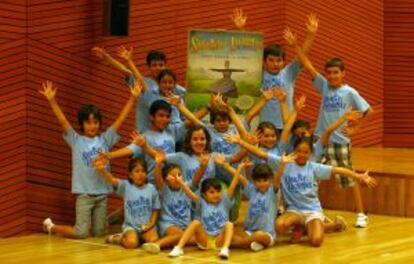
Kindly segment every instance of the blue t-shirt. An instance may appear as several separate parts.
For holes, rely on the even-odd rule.
[[[135,126],[138,131],[143,132],[151,128],[151,124],[149,110],[152,102],[158,99],[165,99],[160,95],[158,83],[151,78],[147,77],[143,77],[145,83],[147,87],[146,91],[139,97],[136,103],[136,111]],[[186,90],[185,88],[177,84],[173,91],[173,93],[179,96],[184,101]],[[177,120],[177,114],[180,120],[183,120],[183,118],[177,109],[173,106],[172,120],[174,124]],[[133,74],[126,76],[126,85],[133,85],[135,81]]]
[[[166,154],[175,153],[175,149],[176,143],[181,136],[186,133],[186,128],[182,122],[175,125],[171,124],[164,130],[160,132],[155,131],[150,129],[143,133],[146,138],[148,146],[149,145],[156,150],[162,150]],[[154,159],[150,156],[144,153],[143,149],[133,143],[127,146],[128,149],[133,152],[134,157],[144,156],[147,164],[147,178],[149,182],[154,184],[155,182],[154,172],[155,168],[155,163]]]
[[[274,86],[282,86],[287,95],[286,99],[290,111],[292,111],[293,107],[294,88],[296,79],[301,70],[301,66],[298,60],[293,60],[277,74],[272,74],[264,70],[263,72],[262,91],[265,91]],[[265,105],[260,114],[260,121],[268,121],[274,124],[278,129],[282,129],[284,127],[281,113],[280,104],[278,99],[274,98]]]
[[[300,166],[295,162],[286,164],[284,172],[281,178],[281,188],[287,209],[287,210],[304,211],[314,211],[318,212],[322,211],[321,205],[318,196],[318,180],[325,180],[329,179],[332,171],[332,166],[322,164],[309,161],[304,166]]]
[[[158,193],[155,187],[151,184],[147,184],[139,187],[129,182],[129,180],[118,180],[118,184],[115,190],[117,194],[123,197],[124,203],[124,222],[122,228],[133,228],[141,232],[141,225],[148,224],[150,223],[152,212],[156,210],[160,210],[161,207]]]
[[[237,153],[240,149],[239,145],[230,143],[224,139],[224,134],[238,134],[237,128],[233,125],[230,125],[228,130],[225,132],[219,132],[212,126],[205,126],[208,130],[211,137],[211,144],[213,152],[221,153],[229,157],[230,157]],[[221,180],[222,180],[228,184],[231,182],[232,177],[225,169],[220,166],[216,166],[216,177]]]
[[[271,234],[276,239],[276,233],[274,227],[274,222],[277,216],[277,211],[279,195],[280,192],[276,192],[272,184],[270,186],[267,191],[263,193],[257,190],[253,184],[249,182],[247,186],[243,190],[244,194],[248,200],[248,208],[245,223],[245,230],[253,232],[259,230],[264,231]]]
[[[366,112],[370,107],[370,106],[365,99],[361,97],[357,91],[349,85],[345,84],[338,88],[332,88],[326,79],[318,73],[313,82],[314,87],[322,94],[322,98],[316,130],[316,134],[321,137],[323,133],[329,126],[335,122],[351,107],[356,110],[363,112]],[[345,124],[333,132],[329,140],[329,142],[341,144],[350,144],[350,139],[342,133],[342,128],[347,125]]]
[[[90,137],[79,135],[73,128],[69,128],[67,132],[63,136],[66,142],[70,145],[72,154],[72,193],[77,194],[91,194],[95,195],[100,194],[106,194],[112,192],[112,188],[100,175],[94,168],[93,161],[99,152],[107,152],[119,141],[120,137],[110,126],[104,133],[92,138]],[[109,164],[106,169],[110,170]]]
[[[160,191],[161,203],[161,209],[160,222],[164,222],[179,226],[180,228],[185,229],[191,221],[191,215],[192,201],[185,193],[181,188],[177,190],[172,189],[165,183],[163,187]]]
[[[180,166],[183,176],[184,182],[191,182],[194,176],[195,172],[199,169],[200,165],[197,155],[190,155],[186,153],[182,152],[177,152],[175,153],[171,153],[166,155],[166,162],[176,164]],[[200,182],[200,183],[204,180],[208,178],[214,178],[215,176],[216,164],[215,166],[214,157],[215,153],[211,153],[209,161],[206,169]]]
[[[219,235],[225,224],[225,223],[229,221],[229,211],[234,203],[234,199],[229,199],[226,192],[222,192],[221,201],[217,204],[213,204],[209,203],[202,198],[200,200],[197,204],[196,211],[198,211],[198,214],[203,227],[208,235],[215,236]]]

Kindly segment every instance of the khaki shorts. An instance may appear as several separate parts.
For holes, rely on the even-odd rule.
[[[324,214],[322,212],[314,211],[301,211],[291,210],[287,210],[287,212],[296,214],[300,216],[301,218],[301,224],[305,225],[311,221],[317,219],[322,220],[320,221],[324,222],[325,218]]]

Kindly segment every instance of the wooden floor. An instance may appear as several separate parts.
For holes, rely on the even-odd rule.
[[[326,235],[324,243],[321,248],[313,248],[308,246],[305,239],[299,244],[291,245],[288,241],[288,237],[280,237],[275,247],[256,253],[245,250],[232,250],[229,263],[309,263],[414,263],[414,219],[374,215],[370,215],[370,226],[365,229],[357,229],[350,226],[345,232]],[[205,252],[192,248],[186,248],[184,257],[177,259],[171,259],[167,258],[168,249],[157,256],[147,254],[141,250],[126,250],[119,246],[105,244],[102,238],[92,238],[84,240],[75,240],[41,234],[27,236],[0,240],[0,264],[17,263],[57,263],[61,264],[106,263],[192,263],[197,264],[223,262],[216,257],[217,253],[209,251]],[[353,223],[355,215],[349,212],[328,211],[326,215],[331,216],[339,214],[345,217],[349,223]]]

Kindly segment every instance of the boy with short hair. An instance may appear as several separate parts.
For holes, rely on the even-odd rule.
[[[315,134],[320,137],[329,126],[334,123],[350,108],[360,111],[363,115],[364,120],[368,116],[372,114],[373,110],[363,97],[353,88],[344,82],[345,72],[345,64],[340,58],[333,58],[328,60],[325,65],[326,78],[318,73],[302,50],[296,43],[295,37],[293,36],[287,40],[291,45],[295,45],[299,60],[312,77],[313,86],[322,94],[322,98],[316,131]],[[325,147],[324,158],[325,163],[333,166],[346,167],[352,170],[351,157],[351,142],[349,136],[355,134],[361,124],[360,120],[356,121],[348,122],[347,126],[335,130],[330,137],[329,142]],[[341,175],[335,175],[339,186],[344,188],[348,187],[352,187],[358,213],[355,225],[357,227],[366,227],[368,223],[368,218],[364,212],[363,204],[359,187],[354,181]]]

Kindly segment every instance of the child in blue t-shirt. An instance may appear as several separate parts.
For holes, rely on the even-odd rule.
[[[119,244],[127,248],[137,248],[141,239],[147,242],[155,242],[158,238],[157,230],[156,226],[158,219],[161,206],[158,193],[155,187],[151,184],[147,183],[146,174],[146,165],[144,159],[130,159],[128,166],[129,176],[127,180],[116,179],[112,174],[105,169],[105,161],[101,159],[95,160],[94,165],[103,179],[108,183],[114,187],[116,193],[123,197],[124,203],[124,222],[122,226],[122,233],[108,236],[105,242]]]
[[[136,67],[132,57],[133,49],[131,48],[128,50],[122,46],[120,46],[118,52],[119,57],[125,60],[128,66],[123,65],[121,62],[115,59],[106,52],[104,48],[98,47],[94,47],[92,50],[95,55],[96,56],[106,61],[114,67],[119,70],[127,76],[126,80],[127,84],[132,84],[137,80],[144,85],[143,95],[156,97],[160,95],[158,77],[161,71],[166,69],[167,58],[164,52],[157,50],[151,50],[147,55],[146,60],[146,64],[149,70],[150,74],[149,76],[142,76],[138,69]],[[149,108],[152,102],[146,103],[148,99],[146,96],[142,96],[137,103],[136,108],[136,120],[135,118],[136,129],[143,132],[151,127],[149,114]],[[184,100],[186,89],[176,83],[173,89],[174,94],[179,96],[183,100]]]
[[[161,99],[152,102],[149,112],[151,119],[151,128],[142,134],[145,137],[146,141],[150,147],[159,151],[162,151],[166,154],[175,153],[176,145],[177,142],[186,131],[186,124],[183,122],[175,124],[171,124],[171,116],[172,108],[169,103]],[[150,183],[155,184],[154,172],[155,164],[153,157],[145,152],[142,148],[132,142],[131,144],[125,147],[106,154],[101,158],[115,159],[128,156],[138,157],[143,156],[145,159],[148,166],[148,173],[147,178]]]
[[[285,91],[287,95],[287,102],[290,112],[293,107],[294,88],[295,82],[301,70],[301,66],[299,61],[295,59],[286,65],[285,58],[286,60],[286,54],[284,48],[280,45],[276,44],[272,44],[264,48],[262,90],[264,91],[275,86],[281,86]],[[279,130],[283,129],[283,123],[280,105],[278,100],[273,99],[267,103],[260,113],[260,120],[270,122]],[[318,27],[318,20],[315,15],[311,14],[308,18],[308,22],[307,26],[308,34],[303,44],[303,48],[304,52],[308,52],[310,49]],[[286,38],[291,35],[291,31],[287,28],[284,33],[284,37]]]
[[[320,137],[327,127],[337,121],[350,107],[361,112],[363,117],[356,121],[349,122],[339,129],[335,130],[329,140],[329,142],[325,147],[325,163],[336,166],[346,167],[352,170],[351,155],[351,143],[349,137],[355,134],[361,125],[361,120],[372,114],[372,110],[370,106],[362,96],[353,88],[344,82],[345,72],[345,64],[340,58],[333,58],[327,61],[325,65],[326,78],[317,72],[303,51],[296,43],[295,36],[288,40],[290,44],[295,45],[299,59],[311,76],[313,84],[318,91],[322,94],[322,98],[316,130],[316,135]],[[351,179],[337,174],[335,177],[339,186],[343,188],[352,187],[358,213],[355,225],[358,227],[366,227],[368,223],[368,217],[365,215],[359,186]]]
[[[339,231],[343,230],[343,223],[336,221],[332,223],[324,223],[325,218],[318,196],[318,180],[328,180],[332,174],[339,173],[358,180],[371,188],[376,185],[376,181],[367,174],[369,173],[359,174],[354,172],[346,168],[330,166],[313,162],[309,160],[312,154],[313,144],[313,139],[308,137],[302,137],[295,144],[295,152],[287,156],[283,156],[278,169],[275,175],[275,181],[280,180],[280,185],[285,202],[286,212],[277,219],[276,224],[276,229],[278,233],[285,233],[293,229],[304,227],[308,235],[309,241],[312,246],[318,247],[322,244],[324,236],[324,232],[331,231]]]
[[[180,181],[183,181],[181,169],[177,164],[168,164],[163,170],[163,162],[165,161],[165,157],[164,153],[158,152],[155,158],[156,165],[155,170],[155,178],[156,186],[159,191],[161,200],[161,212],[158,224],[158,228],[161,239],[153,243],[147,243],[143,244],[143,249],[147,252],[155,254],[159,253],[162,248],[167,248],[173,246],[178,242],[191,220],[191,216],[192,202],[185,192],[185,188],[181,188]],[[199,185],[197,179],[201,177],[195,176],[192,182],[181,183],[191,188],[195,185]],[[203,169],[200,169],[195,173],[199,175],[203,173]]]
[[[61,225],[55,225],[50,218],[45,219],[43,223],[43,227],[46,232],[60,234],[66,237],[75,238],[86,238],[89,234],[91,227],[95,236],[103,235],[105,230],[107,205],[107,194],[112,191],[111,186],[101,179],[98,173],[93,166],[93,161],[97,156],[99,152],[107,152],[118,142],[120,138],[117,132],[119,128],[128,115],[141,91],[141,87],[138,84],[131,88],[131,95],[118,118],[104,133],[100,133],[102,121],[102,116],[100,111],[95,105],[88,105],[81,107],[78,113],[78,121],[83,134],[78,134],[71,126],[58,104],[55,97],[56,93],[56,87],[54,90],[52,82],[47,81],[43,83],[43,90],[39,92],[44,95],[49,102],[53,111],[62,127],[64,131],[64,138],[70,146],[72,151],[72,192],[77,196],[76,201],[76,223],[74,227]]]
[[[251,175],[252,181],[248,181],[245,177],[241,175],[239,180],[243,189],[243,193],[248,200],[248,207],[244,227],[244,232],[237,232],[234,234],[231,246],[239,248],[249,248],[254,251],[259,251],[267,247],[273,246],[276,238],[276,234],[274,226],[275,220],[277,216],[277,209],[280,196],[278,179],[273,178],[274,171],[267,164],[262,163],[258,164],[254,164]],[[246,159],[244,162],[244,167],[247,168],[253,165],[251,161]],[[222,166],[231,173],[234,169],[225,163]]]
[[[225,259],[229,259],[229,249],[233,235],[233,224],[229,220],[229,211],[233,203],[233,197],[234,191],[238,183],[240,177],[240,173],[244,166],[243,164],[240,164],[226,193],[221,191],[222,187],[219,180],[212,178],[204,180],[201,184],[201,197],[198,196],[182,183],[181,185],[185,188],[188,195],[197,205],[197,209],[199,213],[199,219],[192,221],[184,233],[177,245],[169,254],[170,257],[177,257],[184,254],[183,249],[189,240],[194,236],[197,244],[200,249],[205,250],[211,249],[216,250],[220,248],[219,257]]]

